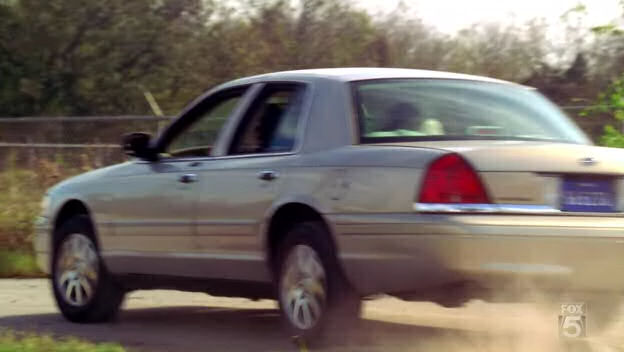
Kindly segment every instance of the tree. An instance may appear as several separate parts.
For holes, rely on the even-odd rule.
[[[202,28],[201,17],[208,3],[201,0],[112,0],[104,2],[93,0],[51,0],[43,2],[35,0],[18,0],[13,3],[0,4],[0,73],[3,78],[0,82],[0,112],[11,115],[31,115],[44,114],[65,115],[146,113],[148,108],[142,97],[142,88],[152,89],[151,85],[163,85],[180,78],[182,73],[168,70],[171,66],[166,63],[195,36],[196,30]]]
[[[586,81],[588,73],[588,64],[586,59],[582,52],[577,54],[577,55],[573,63],[570,67],[565,73],[565,78],[569,81],[578,83],[582,83]]]
[[[588,50],[579,32],[571,37],[575,45],[562,45],[565,59],[555,63],[548,59],[554,48],[546,39],[546,23],[537,20],[526,23],[490,24],[469,27],[455,35],[442,34],[418,18],[410,17],[408,8],[402,4],[389,14],[373,16],[347,0],[238,0],[234,1],[198,0],[82,0],[0,0],[0,116],[151,114],[143,92],[150,91],[166,114],[175,114],[189,101],[212,86],[237,77],[279,70],[345,66],[385,66],[457,71],[523,82],[528,79],[541,84],[545,70],[559,79],[565,73],[559,68],[577,58],[568,73],[570,79],[580,79],[579,88],[592,86],[598,77],[606,77],[607,67],[622,67],[622,50]],[[617,48],[616,38],[595,42],[602,47]]]
[[[545,24],[540,21],[531,21],[522,25],[493,23],[471,27],[463,30],[453,39],[447,63],[450,70],[494,77],[515,81],[522,81],[533,75],[531,74],[541,67],[545,56]]]

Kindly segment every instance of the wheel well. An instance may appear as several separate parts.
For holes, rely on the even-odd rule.
[[[53,233],[55,238],[54,239],[54,243],[56,243],[57,230],[68,220],[73,217],[77,215],[85,215],[90,216],[89,210],[84,203],[78,200],[73,199],[67,202],[62,206],[55,219],[54,225],[54,229]]]
[[[300,203],[289,203],[280,207],[273,215],[269,224],[267,235],[267,246],[269,263],[271,271],[275,273],[277,265],[277,252],[280,244],[287,234],[290,229],[296,224],[306,221],[318,221],[323,223],[329,233],[329,228],[320,213],[310,206]],[[335,245],[331,236],[328,239],[333,246]]]

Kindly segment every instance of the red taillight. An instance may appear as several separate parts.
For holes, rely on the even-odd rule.
[[[439,158],[432,163],[426,173],[422,184],[419,202],[422,203],[490,203],[484,187],[475,171],[463,158],[456,154],[448,154]]]

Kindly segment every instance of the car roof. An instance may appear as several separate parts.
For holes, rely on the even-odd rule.
[[[347,82],[352,81],[381,79],[404,78],[414,78],[447,79],[468,80],[516,85],[515,83],[486,77],[456,73],[439,71],[397,68],[355,67],[347,67],[345,68],[328,68],[297,70],[268,73],[239,79],[226,83],[227,86],[253,83],[263,81],[290,80],[309,80],[315,78]]]

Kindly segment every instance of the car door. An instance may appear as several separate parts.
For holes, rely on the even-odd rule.
[[[258,235],[263,220],[278,194],[287,167],[296,158],[295,151],[300,142],[303,108],[307,99],[306,86],[299,83],[266,83],[246,110],[241,115],[229,141],[215,162],[203,165],[200,172],[201,178],[197,225],[198,248],[210,261],[210,265],[204,265],[205,274],[211,277],[223,279],[261,281],[270,280],[262,252],[263,246]]]
[[[198,172],[201,166],[210,155],[213,146],[222,127],[239,104],[246,91],[246,86],[221,92],[203,99],[189,109],[162,134],[155,147],[159,156],[157,161],[134,161],[128,176],[116,180],[118,192],[115,196],[113,215],[114,238],[108,246],[114,271],[120,272],[174,275],[184,275],[188,264],[184,259],[190,253],[196,250],[195,226],[197,206],[200,189],[200,176]]]

